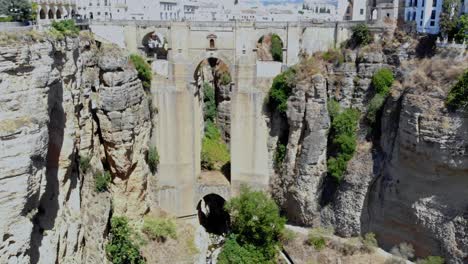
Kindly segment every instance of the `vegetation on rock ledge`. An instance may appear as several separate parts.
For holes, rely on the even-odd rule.
[[[337,102],[331,99],[328,104],[330,116],[332,121],[330,134],[331,150],[331,154],[327,162],[329,175],[333,177],[338,183],[341,181],[346,170],[348,161],[353,157],[356,147],[356,139],[357,137],[356,132],[360,114],[358,110],[350,108],[342,110]]]
[[[147,154],[147,163],[150,169],[150,170],[153,174],[156,172],[158,164],[159,164],[159,155],[156,147],[150,147]]]
[[[377,113],[379,112],[383,105],[390,92],[390,89],[394,81],[394,77],[392,71],[386,68],[382,68],[375,73],[372,78],[372,85],[374,88],[376,93],[369,103],[366,118],[369,123],[372,127],[375,123],[377,119]]]
[[[109,189],[108,188],[108,187],[112,179],[111,176],[110,172],[106,171],[99,174],[95,177],[95,190],[98,192],[103,192]]]
[[[468,70],[462,74],[462,75],[457,82],[451,89],[447,96],[446,103],[447,107],[452,111],[454,111],[460,109],[467,111],[468,109]]]
[[[175,222],[171,219],[165,218],[161,218],[145,217],[142,230],[150,239],[155,240],[160,240],[164,241],[168,238],[176,239],[177,237],[176,230],[176,226]]]
[[[125,217],[112,217],[111,222],[110,234],[110,239],[106,247],[106,251],[108,259],[114,264],[145,264],[145,261],[141,255],[140,250],[137,244],[132,240],[133,232],[129,226],[128,221]]]
[[[292,93],[292,90],[294,86],[295,74],[295,69],[290,67],[289,69],[280,74],[274,78],[272,86],[269,92],[269,97],[268,101],[271,111],[277,111],[280,113],[285,114],[287,109],[287,101],[289,97]]]
[[[148,91],[149,91],[151,87],[152,75],[152,71],[151,67],[141,56],[136,54],[133,54],[129,56],[138,73],[138,77],[141,81],[144,89]]]

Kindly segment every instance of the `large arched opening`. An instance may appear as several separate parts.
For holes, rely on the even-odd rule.
[[[229,229],[230,221],[230,217],[228,213],[224,207],[226,202],[224,198],[216,194],[208,194],[202,198],[199,202],[197,206],[198,216],[200,225],[202,225],[208,233],[212,233],[218,235],[222,235],[227,233]]]
[[[283,62],[283,51],[284,45],[282,39],[277,34],[273,33],[268,34],[264,35],[257,41],[257,60],[262,61],[268,61]]]
[[[153,31],[145,35],[142,41],[142,46],[143,44],[145,54],[148,58],[152,58],[156,60],[167,60],[168,56],[168,42],[164,35]]]
[[[215,171],[221,172],[228,181],[230,181],[230,153],[229,149],[230,137],[231,100],[232,82],[229,66],[220,59],[214,57],[210,57],[200,62],[196,68],[194,74],[195,85],[200,95],[200,100],[203,112],[204,130],[204,136],[202,140],[201,167],[204,172]]]

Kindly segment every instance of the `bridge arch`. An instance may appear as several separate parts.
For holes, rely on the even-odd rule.
[[[46,13],[45,9],[46,9],[45,7],[41,7],[39,13],[39,19],[41,20],[45,20],[46,18]]]
[[[153,57],[159,60],[168,60],[168,55],[169,43],[165,35],[160,32],[154,30],[145,33],[141,41],[141,44],[145,53],[149,57]]]
[[[285,47],[285,42],[279,34],[273,32],[269,32],[269,33],[261,35],[258,39],[256,43],[257,55],[257,61],[269,61],[284,62],[284,56],[283,51]],[[265,50],[268,48],[270,50]],[[272,50],[275,49],[275,52]]]
[[[55,17],[57,18],[55,19],[61,19],[62,17],[62,12],[61,8],[57,8]]]
[[[230,217],[228,213],[224,208],[225,204],[227,200],[223,197],[215,193],[209,193],[201,198],[198,203],[197,206],[198,217],[200,225],[202,225],[208,233],[212,233],[220,235],[227,233],[229,228],[230,222]]]
[[[51,7],[48,11],[48,19],[54,19],[54,12]]]
[[[188,66],[187,72],[191,74],[189,75],[188,76],[188,80],[186,80],[190,83],[196,83],[197,80],[195,79],[197,70],[199,69],[200,64],[204,61],[209,59],[212,58],[222,61],[226,65],[229,70],[231,77],[233,82],[234,78],[234,65],[229,57],[230,56],[222,53],[223,52],[213,51],[209,51],[205,52],[205,51],[192,58],[191,62]]]

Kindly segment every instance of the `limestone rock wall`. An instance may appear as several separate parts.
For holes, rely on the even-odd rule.
[[[287,115],[289,134],[286,157],[280,174],[274,182],[272,191],[290,221],[307,225],[332,225],[338,235],[349,237],[374,232],[381,246],[388,250],[403,242],[410,242],[415,248],[417,256],[439,255],[444,257],[448,263],[468,263],[467,232],[468,210],[468,178],[466,146],[468,141],[467,113],[459,112],[449,113],[444,104],[447,92],[460,72],[468,67],[466,56],[451,57],[450,52],[441,51],[440,55],[424,60],[415,60],[412,45],[403,44],[397,47],[371,48],[344,52],[344,63],[337,65],[326,65],[327,70],[323,77],[316,76],[298,84],[288,102]],[[326,175],[327,144],[329,124],[326,100],[331,97],[336,98],[342,107],[358,108],[362,114],[358,132],[358,146],[353,159],[349,161],[343,181],[336,187],[330,188]],[[370,138],[369,127],[364,118],[368,104],[374,93],[371,82],[374,71],[386,66],[394,71],[397,81],[385,106],[378,128],[380,132]]]
[[[144,158],[151,128],[147,101],[135,70],[128,64],[126,54],[113,48],[113,53],[98,48],[92,39],[84,35],[80,38],[68,38],[61,41],[45,38],[38,41],[24,39],[0,46],[0,238],[0,263],[106,263],[104,248],[108,229],[108,221],[112,213],[123,214],[134,217],[146,211],[149,205],[145,201],[145,182],[149,174]],[[94,176],[109,169],[114,177],[110,192],[99,193],[95,191]],[[86,172],[80,169],[80,157],[90,157],[90,167]],[[114,209],[111,211],[111,200],[114,200]]]

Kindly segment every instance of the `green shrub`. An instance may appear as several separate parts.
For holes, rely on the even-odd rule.
[[[271,41],[271,53],[274,61],[281,62],[283,61],[283,44],[280,37],[276,34],[272,34]]]
[[[87,156],[80,156],[80,158],[79,162],[80,166],[79,166],[83,173],[86,173],[90,167],[90,164],[91,158]]]
[[[444,258],[443,258],[439,256],[428,256],[427,258],[419,260],[415,263],[420,264],[444,264],[445,262]]]
[[[318,236],[312,233],[309,233],[307,240],[307,244],[311,245],[312,246],[317,250],[321,250],[325,248],[326,246],[326,241],[324,237],[322,236]]]
[[[13,17],[9,16],[5,16],[7,17],[0,17],[0,22],[11,22],[13,21]]]
[[[464,41],[468,41],[468,14],[461,15],[458,21],[458,24],[456,32],[454,36],[456,41],[459,43],[463,43]]]
[[[274,164],[277,170],[279,170],[285,158],[286,154],[286,145],[279,142],[278,141],[277,146],[274,156]]]
[[[142,230],[150,239],[155,240],[160,240],[164,241],[168,238],[177,239],[176,227],[176,223],[171,219],[147,217],[145,216]]]
[[[323,60],[338,66],[344,63],[344,56],[339,49],[328,49],[322,56]]]
[[[467,111],[468,109],[468,70],[462,74],[462,75],[454,86],[450,90],[446,99],[446,106],[450,109],[448,110],[454,111],[460,109]]]
[[[330,113],[332,121],[331,123],[330,142],[332,143],[330,147],[332,155],[330,155],[327,162],[328,172],[338,183],[342,181],[343,175],[347,168],[347,163],[354,155],[356,147],[356,139],[357,137],[356,132],[360,115],[359,111],[354,109],[349,108],[342,111],[337,104],[332,101],[329,104]]]
[[[292,93],[293,85],[293,81],[295,77],[295,72],[294,68],[289,68],[289,69],[275,77],[273,81],[272,86],[269,92],[269,101],[270,109],[276,111],[283,114],[286,113],[287,107],[287,101],[289,97]]]
[[[107,258],[114,264],[145,264],[144,260],[140,253],[138,245],[132,241],[132,237],[133,233],[128,224],[128,220],[124,217],[112,217],[111,222],[111,226],[109,234],[109,241],[106,247]]]
[[[53,21],[52,24],[52,29],[60,33],[64,36],[67,36],[74,37],[78,36],[80,30],[79,29],[75,24],[76,23],[72,20],[63,20],[59,21]]]
[[[372,37],[369,29],[367,25],[363,23],[357,25],[352,28],[351,42],[351,46],[355,47],[360,46],[364,46],[371,43],[372,41]]]
[[[95,190],[98,192],[103,192],[109,189],[108,188],[108,187],[111,182],[111,176],[110,172],[106,171],[105,172],[98,174],[95,178]]]
[[[225,164],[229,163],[230,159],[230,154],[226,144],[222,140],[220,131],[213,122],[207,121],[205,125],[205,135],[202,141],[201,162],[202,168],[209,170],[221,170]]]
[[[139,55],[135,54],[131,54],[133,55],[130,55],[130,59],[135,67],[138,73],[138,77],[141,81],[144,89],[148,91],[151,89],[152,74],[152,70],[150,65]]]
[[[386,99],[385,96],[378,94],[376,94],[371,100],[368,106],[368,108],[366,118],[369,123],[369,124],[373,125],[376,122],[377,118],[377,114],[380,110],[384,104]]]
[[[283,232],[286,220],[280,216],[279,209],[275,202],[271,198],[261,191],[251,191],[247,186],[242,186],[238,197],[232,198],[225,206],[231,217],[231,232],[237,235],[236,240],[241,246],[251,245],[260,250],[266,259],[274,259],[279,245],[279,240]]]
[[[267,264],[274,263],[266,258],[261,251],[256,248],[253,245],[247,244],[241,246],[237,241],[235,235],[230,235],[226,241],[218,258],[218,263],[221,264],[248,263],[263,264]]]
[[[204,120],[214,122],[216,118],[217,113],[215,97],[215,91],[213,87],[208,83],[204,83],[203,87],[204,101]]]
[[[232,81],[231,78],[230,74],[228,72],[224,72],[221,76],[221,85],[229,85],[231,82]]]
[[[389,92],[394,80],[394,78],[393,74],[391,70],[386,68],[382,68],[375,73],[372,78],[372,84],[377,94],[379,94],[385,97],[389,94]]]
[[[361,240],[363,244],[362,250],[367,253],[372,253],[378,245],[378,243],[374,233],[366,233],[362,239]]]
[[[150,169],[153,174],[156,172],[159,162],[159,155],[156,147],[150,147],[147,154],[147,163]]]
[[[280,241],[283,243],[287,243],[295,239],[297,235],[296,234],[295,232],[289,229],[285,228],[281,234],[280,237]]]
[[[337,101],[333,99],[329,99],[327,104],[327,108],[329,113],[330,118],[332,119],[334,118],[340,113],[341,109],[340,105]]]

